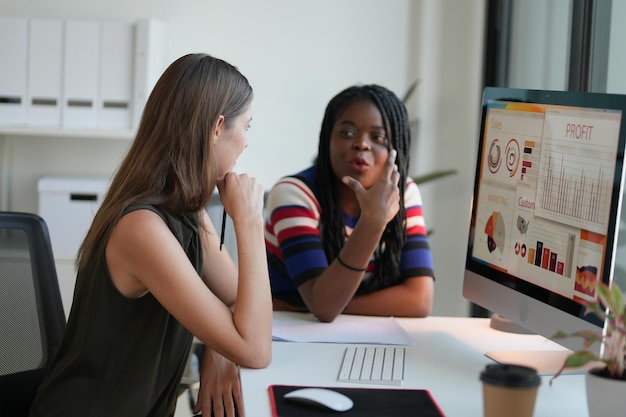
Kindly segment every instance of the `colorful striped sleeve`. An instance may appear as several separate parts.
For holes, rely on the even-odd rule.
[[[434,278],[434,269],[432,255],[429,245],[427,235],[427,231],[423,215],[421,194],[418,187],[413,181],[409,179],[406,184],[405,193],[406,225],[407,236],[401,259],[401,271],[403,279],[418,276],[430,276]]]
[[[329,266],[320,239],[319,228],[320,207],[316,197],[306,183],[297,178],[289,177],[278,182],[273,188],[268,196],[265,235],[273,292],[287,292],[291,291],[304,282],[321,274]]]

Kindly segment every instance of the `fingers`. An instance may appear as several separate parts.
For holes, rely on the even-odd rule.
[[[225,187],[225,179],[223,178],[219,179],[217,179],[216,184],[217,187],[220,194],[222,193],[222,191]]]
[[[347,176],[346,176],[342,178],[342,182],[346,185],[354,192],[358,194],[359,193],[365,191],[365,190],[361,183],[357,180],[351,177]]]
[[[221,410],[222,414],[219,414],[219,410],[214,407],[214,412],[216,416],[219,415],[223,415],[229,417],[234,416],[235,405],[232,396],[224,396],[222,399],[222,405]]]
[[[241,392],[241,388],[232,395],[234,395],[236,410],[236,416],[241,417],[245,417],[245,415],[243,407],[243,400]]]
[[[263,208],[263,198],[264,190],[261,184],[257,182],[255,178],[245,174],[236,174],[231,172],[226,174],[223,181],[217,183],[220,194],[220,199],[228,214],[233,218],[239,214],[246,216],[251,213],[260,214]]]
[[[217,184],[219,191],[226,190],[241,190],[241,192],[256,193],[261,192],[261,195],[263,189],[261,185],[257,182],[256,178],[252,177],[245,173],[239,174],[229,172],[224,176],[223,180],[218,180]]]
[[[221,398],[213,399],[204,403],[199,399],[195,407],[192,411],[195,414],[201,413],[202,415],[213,416],[223,416],[230,417],[236,415],[243,416],[243,401],[240,395],[238,401],[231,396],[230,397],[226,395]]]
[[[388,166],[392,167],[395,166],[397,170],[396,160],[397,156],[397,151],[394,149],[392,149],[389,154],[388,160],[387,162]]]
[[[399,173],[397,165],[394,165],[395,169],[392,172],[390,177],[390,181],[395,185],[397,186],[399,185],[400,177],[400,173]]]
[[[391,149],[387,162],[387,171],[388,177],[393,183],[397,184],[400,178],[398,165],[396,164],[397,152],[395,149]]]
[[[195,407],[194,408],[192,411],[193,414],[197,414],[203,411],[203,405],[202,398],[200,393],[199,391]]]

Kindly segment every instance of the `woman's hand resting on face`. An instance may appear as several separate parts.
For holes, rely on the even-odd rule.
[[[262,216],[264,188],[259,184],[255,178],[251,177],[247,174],[238,174],[230,172],[225,175],[223,179],[217,181],[217,185],[220,195],[220,199],[225,210],[233,220],[249,218],[254,215]]]
[[[342,178],[343,183],[347,185],[355,194],[361,210],[361,219],[368,219],[365,221],[371,221],[384,222],[384,225],[391,221],[398,212],[400,207],[400,194],[398,185],[400,178],[397,165],[395,163],[397,152],[393,149],[389,155],[385,171],[374,185],[368,189],[364,188],[361,183],[353,178],[346,176]]]

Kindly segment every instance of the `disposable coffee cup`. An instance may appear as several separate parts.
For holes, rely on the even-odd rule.
[[[518,365],[508,364],[490,364],[480,373],[480,379],[483,384],[483,401],[484,417],[532,417],[534,409],[537,393],[541,380],[535,368]]]

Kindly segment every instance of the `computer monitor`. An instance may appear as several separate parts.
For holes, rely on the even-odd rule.
[[[481,126],[472,202],[463,294],[466,299],[522,326],[529,331],[550,338],[558,331],[569,333],[583,329],[601,330],[603,322],[595,316],[585,314],[585,301],[596,299],[598,282],[608,283],[612,280],[619,227],[624,170],[624,151],[626,140],[626,96],[610,94],[516,89],[487,87],[483,93]],[[535,367],[543,374],[553,374],[560,368],[568,350],[547,352],[491,352],[488,356],[500,362],[521,363]],[[572,351],[583,346],[579,337],[554,340]]]

